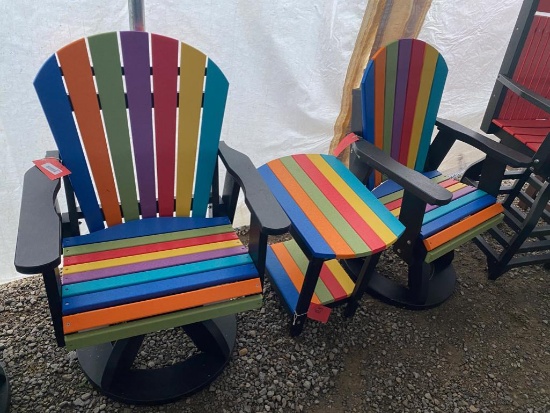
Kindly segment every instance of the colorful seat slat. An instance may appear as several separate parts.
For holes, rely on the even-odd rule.
[[[174,225],[173,221],[178,219],[152,219],[141,220],[142,225],[128,225],[132,238],[125,238],[124,226],[111,227],[100,232],[66,240],[66,256],[62,279],[62,306],[64,331],[66,335],[77,334],[82,330],[101,327],[201,306],[206,306],[225,300],[234,300],[255,295],[254,308],[261,304],[261,285],[257,271],[246,249],[226,221],[212,219],[212,225],[180,230],[181,225]],[[196,222],[206,224],[207,218]],[[162,232],[162,222],[167,225]],[[78,246],[72,246],[77,240]]]
[[[394,243],[404,228],[349,171],[334,157],[327,155],[294,155],[272,161],[258,169],[259,170],[300,234],[311,250],[313,256],[320,258],[345,258],[367,256],[381,251]]]

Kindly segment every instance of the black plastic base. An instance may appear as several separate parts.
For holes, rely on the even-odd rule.
[[[207,321],[188,325],[182,327],[200,352],[181,362],[163,368],[153,369],[132,369],[133,362],[138,353],[144,336],[139,336],[117,341],[113,344],[109,343],[77,350],[78,359],[83,370],[88,378],[104,395],[115,400],[130,404],[160,404],[172,402],[194,393],[211,383],[224,369],[230,358],[236,340],[236,319],[235,314]]]
[[[451,297],[454,291],[456,282],[456,273],[451,263],[447,265],[435,265],[433,266],[425,265],[425,271],[434,271],[433,275],[425,277],[428,279],[427,292],[423,299],[414,294],[407,286],[403,285],[397,281],[391,280],[381,274],[375,270],[367,287],[367,292],[373,296],[389,304],[414,310],[420,310],[432,308],[438,306]],[[358,274],[361,266],[360,262],[352,260],[346,260],[344,266],[351,275]]]
[[[9,408],[10,398],[10,392],[9,383],[5,372],[1,364],[0,367],[0,413],[7,413]]]

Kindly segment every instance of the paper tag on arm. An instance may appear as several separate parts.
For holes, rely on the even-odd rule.
[[[54,158],[43,158],[45,159],[35,160],[33,162],[50,180],[54,180],[70,174],[71,173],[58,159]]]
[[[313,320],[318,321],[322,323],[327,323],[329,317],[331,312],[331,308],[324,306],[320,304],[311,303],[307,313],[307,317]]]

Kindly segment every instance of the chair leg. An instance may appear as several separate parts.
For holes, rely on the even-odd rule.
[[[132,366],[141,346],[144,336],[139,336],[77,350],[78,359],[84,372],[93,385],[97,387],[103,394],[115,400],[131,404],[157,404],[168,403],[192,394],[211,383],[223,370],[230,358],[236,337],[236,315],[231,315],[182,327],[200,352],[183,361],[163,368],[151,369],[133,369]]]

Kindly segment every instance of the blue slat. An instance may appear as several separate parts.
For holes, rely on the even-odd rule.
[[[376,188],[371,191],[377,198],[381,198],[385,196],[403,189],[403,188],[394,181],[389,180],[384,182]],[[436,171],[422,172],[422,174],[430,179],[441,175],[440,171],[434,170]]]
[[[164,234],[164,233],[196,229],[230,224],[230,220],[226,217],[205,218],[185,217],[160,217],[156,218],[149,218],[127,222],[122,225],[113,226],[98,232],[80,236],[67,238],[63,240],[63,248],[68,247],[124,239],[134,238],[142,236]]]
[[[428,237],[448,227],[470,215],[471,215],[495,203],[495,198],[489,195],[487,195],[472,202],[462,206],[445,215],[422,226],[421,232],[420,234],[423,239]]]
[[[335,253],[326,242],[301,209],[292,198],[267,165],[263,165],[258,170],[270,189],[281,205],[292,222],[300,222],[299,226],[293,226],[299,232],[302,238],[314,256],[321,258],[335,258]]]
[[[290,312],[294,312],[299,297],[299,293],[288,276],[284,268],[272,250],[270,246],[268,246],[266,258],[266,267],[271,279],[282,296],[286,305]]]
[[[415,170],[422,171],[425,164],[438,111],[442,96],[448,70],[446,63],[443,57],[439,55],[434,74],[431,91],[425,118],[415,166]]]
[[[200,137],[200,142],[195,182],[194,199],[193,197],[192,209],[194,217],[203,217],[206,213],[217,155],[229,83],[217,65],[208,58],[207,71]]]
[[[103,216],[95,193],[72,113],[72,109],[63,83],[59,66],[55,55],[52,55],[43,65],[34,81],[34,85],[54,138],[64,163],[71,172],[69,177],[76,194],[87,225],[91,232],[99,230],[104,228]]]
[[[477,190],[472,192],[450,202],[449,204],[441,206],[426,213],[423,220],[423,225],[430,223],[436,219],[448,214],[452,214],[458,208],[484,197],[489,197],[494,204],[495,198],[490,195],[488,195],[483,191]]]
[[[91,293],[140,284],[148,282],[157,281],[185,275],[248,264],[252,263],[251,257],[247,254],[233,256],[220,258],[169,267],[146,271],[139,272],[118,276],[83,282],[65,285],[62,287],[62,297],[66,298],[78,295]]]
[[[364,186],[338,159],[330,155],[323,155],[324,160],[341,176],[345,179],[351,189],[357,194],[394,234],[398,237],[402,234],[405,228],[401,222],[368,190]]]
[[[247,264],[231,268],[227,268],[158,281],[146,283],[134,286],[124,287],[110,290],[70,297],[62,300],[63,308],[63,315],[68,315],[86,311],[134,302],[205,288],[211,286],[235,282],[252,278],[258,276],[255,266],[251,264]]]

